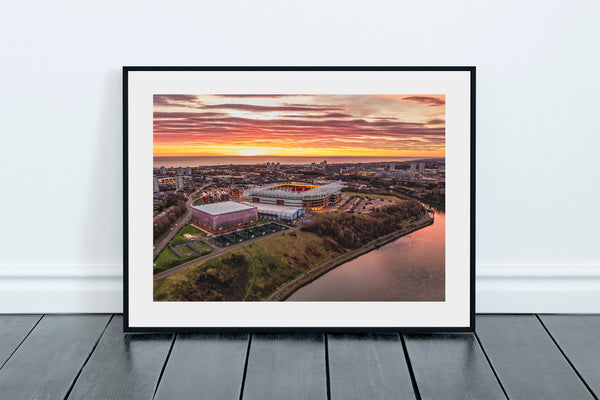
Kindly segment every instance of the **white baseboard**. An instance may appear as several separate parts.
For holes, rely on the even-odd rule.
[[[56,267],[52,266],[30,267],[0,267],[0,313],[119,313],[123,311],[122,266],[111,267],[100,266],[94,267]]]
[[[477,271],[476,294],[476,312],[481,313],[600,313],[600,267],[506,267],[480,267]],[[118,266],[100,267],[64,267],[42,266],[40,267],[0,267],[0,313],[122,313],[122,268]]]
[[[594,267],[577,267],[573,266],[555,267],[520,267],[505,266],[501,267],[478,267],[476,274],[476,313],[600,313],[600,266]]]

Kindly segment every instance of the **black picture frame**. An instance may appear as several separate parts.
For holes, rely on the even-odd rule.
[[[123,71],[123,209],[123,298],[124,332],[165,332],[240,333],[320,332],[396,332],[417,333],[474,332],[475,326],[475,232],[476,226],[475,215],[476,131],[476,66],[406,66],[402,67],[392,66],[324,66],[207,66],[203,67],[191,66],[124,66]],[[189,72],[192,71],[217,71],[221,72],[234,71],[330,71],[334,72],[361,71],[383,72],[387,71],[430,72],[440,71],[447,72],[455,71],[469,73],[469,143],[468,148],[470,176],[468,178],[470,194],[469,215],[469,322],[467,326],[367,326],[284,326],[278,327],[264,326],[139,326],[131,323],[130,292],[131,277],[130,272],[130,210],[131,204],[130,181],[131,138],[130,131],[130,74],[137,72]]]

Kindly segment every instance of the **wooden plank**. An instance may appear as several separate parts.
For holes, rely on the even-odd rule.
[[[40,319],[42,315],[0,315],[0,367],[2,367],[11,355],[33,328]]]
[[[123,317],[120,315],[113,318],[92,355],[86,364],[73,389],[68,399],[116,399],[151,399],[154,393],[172,343],[173,335],[167,334],[158,335],[146,334],[123,334]]]
[[[539,315],[540,318],[560,348],[596,397],[600,398],[600,315]]]
[[[408,355],[420,395],[423,400],[432,399],[471,399],[475,400],[484,399],[506,399],[501,387],[496,378],[474,334],[436,334],[434,335],[404,335]]]
[[[247,400],[284,399],[288,400],[327,399],[327,386],[324,336],[320,334],[258,334],[253,336],[249,356],[244,389],[243,398]]]
[[[65,397],[78,373],[91,353],[94,347],[110,319],[110,315],[45,315],[19,348],[0,371],[0,398],[15,400],[23,399],[50,400],[61,399]]]
[[[536,317],[532,315],[519,315],[517,316],[478,316],[476,327],[477,334],[493,368],[510,399],[544,400],[549,399],[593,399],[591,394],[568,363]]]
[[[328,349],[330,392],[332,400],[357,399],[414,399],[415,395],[399,334],[329,334],[328,339]]]
[[[219,399],[239,399],[241,390],[249,340],[249,335],[238,334],[203,335],[197,334],[181,334],[177,337],[166,366],[155,397],[156,400]]]

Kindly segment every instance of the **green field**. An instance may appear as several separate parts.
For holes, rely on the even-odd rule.
[[[207,255],[210,251],[211,253],[211,248],[205,244],[201,242],[193,242],[195,243],[190,243],[191,246],[200,252],[206,252]]]
[[[344,192],[344,194],[352,195],[365,198],[374,198],[384,200],[394,201],[398,202],[402,201],[402,199],[396,196],[388,195],[368,194],[364,193],[350,192]]]
[[[203,198],[197,198],[199,199],[195,200],[194,205],[198,206],[199,205],[203,205],[204,203],[204,202]]]
[[[191,257],[195,256],[198,253],[192,249],[185,244],[183,244],[175,247],[175,248],[179,254],[180,254],[185,258]]]
[[[176,247],[176,248],[185,258],[181,258],[169,249],[168,245],[160,252],[154,263],[153,274],[156,274],[165,271],[183,263],[210,253],[214,250],[213,249],[201,242],[192,243],[192,246],[198,250],[200,254],[195,252],[186,246],[178,246],[185,243],[186,239],[183,238],[183,234],[198,234],[202,232],[195,227],[185,224],[170,242],[171,245]]]
[[[184,225],[179,231],[170,242],[170,244],[174,246],[180,244],[185,243],[187,240],[182,236],[185,234],[197,235],[203,233],[200,230],[190,225]]]
[[[199,265],[174,274],[155,282],[154,297],[156,301],[174,301],[178,300],[197,301],[263,301],[278,288],[311,269],[347,251],[329,238],[320,237],[312,233],[297,230],[280,235],[270,237],[236,249],[217,257],[208,260]]]

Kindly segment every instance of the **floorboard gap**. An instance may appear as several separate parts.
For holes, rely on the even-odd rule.
[[[404,337],[402,333],[399,334],[403,351],[407,365],[416,400],[422,400],[416,379],[410,359]]]
[[[92,355],[96,349],[101,339],[108,327],[114,317],[114,314],[112,314],[101,333],[98,337],[93,346],[91,350],[83,363],[79,369],[76,375],[67,391],[65,395],[64,400],[68,399],[74,387],[82,372]]]
[[[2,365],[0,365],[1,370],[4,366],[21,346],[38,325],[44,316],[46,314],[43,314],[34,325],[27,334],[19,343],[17,346],[11,353]]]
[[[330,378],[329,357],[328,335],[329,334],[323,333],[324,337],[325,352],[326,374],[326,384],[327,400],[331,400],[331,391]]]
[[[249,358],[251,346],[253,334],[250,333],[248,339],[247,351],[246,356],[244,367],[241,384],[239,400],[243,400],[244,388],[245,386],[248,367],[249,362]]]
[[[483,346],[479,337],[476,332],[473,332],[474,335],[492,371],[503,392],[503,393],[507,400],[509,397],[494,367],[491,362],[487,353],[485,350],[484,346]]]
[[[152,399],[154,400],[163,376],[165,370],[168,362],[175,343],[178,334],[174,333],[172,339],[170,347],[164,362],[160,373],[158,378],[154,392]]]
[[[598,397],[594,393],[588,384],[585,380],[580,374],[579,372],[557,342],[538,314],[535,314],[536,317],[557,348],[566,360],[578,377],[595,400],[598,400]]]

